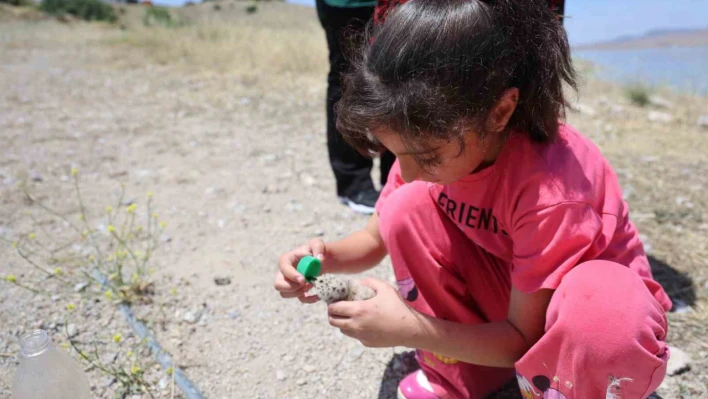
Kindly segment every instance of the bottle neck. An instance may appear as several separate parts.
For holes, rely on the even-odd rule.
[[[20,358],[26,358],[36,356],[46,352],[52,345],[51,339],[45,330],[35,330],[23,334],[20,338]]]

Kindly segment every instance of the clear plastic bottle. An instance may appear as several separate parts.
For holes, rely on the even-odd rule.
[[[20,339],[20,360],[13,384],[12,399],[89,399],[93,398],[87,379],[79,364],[66,353],[55,348],[47,332],[43,330],[35,330],[22,335]]]

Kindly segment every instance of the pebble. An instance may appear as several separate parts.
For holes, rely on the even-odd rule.
[[[102,356],[101,359],[102,364],[112,364],[117,358],[118,357],[118,353],[107,353]]]
[[[675,299],[677,300],[673,300],[673,307],[672,312],[678,314],[685,314],[693,312],[693,308],[687,304],[687,303],[679,299]]]
[[[226,277],[215,277],[214,279],[214,283],[218,286],[223,286],[231,284],[231,280],[230,277]]]
[[[306,380],[301,378],[302,379],[298,379],[296,382],[297,385],[302,386],[306,384],[307,382]]]
[[[229,311],[227,314],[229,318],[234,319],[238,319],[240,316],[240,312],[238,311]]]
[[[672,115],[668,113],[657,111],[650,111],[647,115],[647,119],[652,122],[667,123],[671,123],[674,119],[673,115]]]
[[[201,314],[200,312],[196,312],[188,311],[183,315],[183,320],[187,322],[187,323],[194,324],[198,322]]]
[[[31,170],[30,173],[29,173],[32,180],[32,181],[37,182],[41,182],[43,181],[43,177],[36,171],[35,170]]]
[[[698,118],[697,123],[698,126],[704,128],[708,128],[708,115],[703,115]]]
[[[576,103],[571,105],[571,109],[581,114],[587,115],[590,116],[595,116],[597,113],[595,109],[591,107],[584,104],[578,103]]]
[[[668,362],[667,373],[669,376],[673,376],[681,374],[691,369],[691,359],[688,354],[683,351],[679,349],[674,347],[670,347],[670,357]]]
[[[81,292],[82,291],[90,285],[88,282],[84,282],[76,284],[75,284],[73,289],[77,292]]]
[[[349,350],[349,351],[347,355],[348,360],[352,361],[356,360],[361,357],[364,352],[364,347],[360,345],[358,345]]]
[[[170,236],[166,235],[162,235],[160,239],[162,243],[167,243],[172,241],[172,238]]]
[[[281,370],[277,370],[276,373],[276,379],[279,381],[284,381],[287,377],[285,373]]]
[[[658,108],[667,109],[672,109],[675,105],[670,101],[662,97],[654,95],[653,95],[649,97],[649,103],[654,106]]]
[[[158,382],[158,388],[162,390],[163,390],[167,389],[170,385],[171,380],[170,377],[166,376],[163,376]]]
[[[67,329],[68,338],[72,338],[78,335],[79,334],[79,330],[77,326],[74,324],[68,324]]]
[[[319,229],[315,231],[314,234],[317,237],[321,237],[325,235],[325,231],[323,229]]]

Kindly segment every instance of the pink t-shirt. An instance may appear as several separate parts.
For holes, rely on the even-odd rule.
[[[536,144],[524,134],[514,134],[510,136],[496,161],[492,166],[447,186],[429,183],[429,191],[433,201],[473,242],[511,266],[512,285],[518,290],[529,293],[542,289],[556,289],[564,275],[572,268],[580,263],[595,259],[612,261],[629,267],[645,280],[647,286],[665,309],[670,310],[671,302],[659,285],[653,280],[649,264],[635,226],[628,220],[628,207],[622,196],[617,178],[610,165],[595,145],[569,125],[560,125],[560,139],[551,144]],[[392,191],[404,184],[400,174],[400,166],[395,162],[377,205],[377,210]]]

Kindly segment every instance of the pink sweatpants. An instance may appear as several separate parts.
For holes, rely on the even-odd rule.
[[[595,398],[643,399],[655,390],[664,378],[669,354],[665,341],[667,326],[665,312],[638,275],[620,264],[597,260],[578,265],[565,276],[552,298],[547,313],[545,335],[515,364],[515,370],[480,366],[417,350],[420,365],[440,398],[483,398],[516,375],[524,399]],[[419,183],[412,183],[395,190],[390,196],[404,196],[397,200],[389,198],[380,209],[380,230],[389,252],[401,295],[417,311],[439,318],[460,323],[481,323],[504,320],[507,315],[511,287],[509,266],[474,244],[435,205]]]

